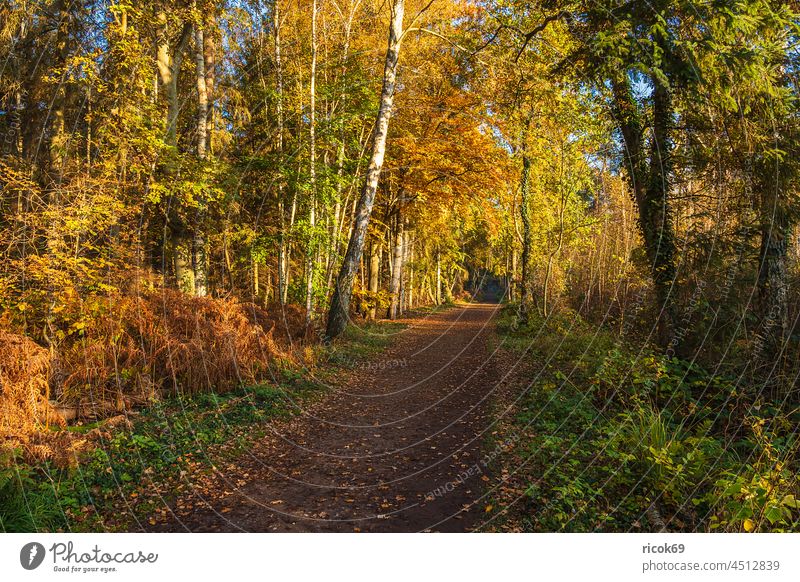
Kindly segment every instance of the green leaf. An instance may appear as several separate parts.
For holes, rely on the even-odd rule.
[[[765,516],[768,521],[773,525],[778,522],[782,520],[783,514],[780,507],[776,506],[770,506],[765,512]]]

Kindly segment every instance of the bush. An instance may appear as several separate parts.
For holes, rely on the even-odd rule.
[[[0,332],[0,439],[27,432],[41,426],[63,425],[64,421],[56,413],[48,401],[51,366],[49,351],[39,346],[24,336],[8,333]]]

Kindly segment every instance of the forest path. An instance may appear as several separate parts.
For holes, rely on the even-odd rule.
[[[467,531],[476,525],[483,507],[477,504],[484,485],[481,447],[488,433],[490,401],[497,378],[496,364],[486,345],[499,305],[471,304],[405,320],[409,325],[383,353],[338,379],[326,396],[292,419],[270,424],[271,432],[231,466],[217,473],[212,481],[215,492],[199,486],[179,500],[172,518],[155,529],[161,531],[331,531],[452,532]]]

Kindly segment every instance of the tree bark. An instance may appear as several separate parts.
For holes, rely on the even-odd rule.
[[[207,156],[207,131],[209,104],[205,63],[206,59],[204,30],[201,25],[195,24],[195,46],[196,82],[198,97],[197,120],[197,158],[203,162]],[[207,295],[208,274],[205,236],[203,230],[203,202],[199,200],[196,212],[197,220],[194,226],[193,248],[194,292],[196,296],[202,297]]]
[[[392,277],[390,283],[391,302],[389,312],[390,319],[396,319],[401,309],[401,291],[403,267],[403,253],[404,233],[403,210],[404,198],[403,187],[401,186],[396,217],[396,223],[394,237],[392,264]]]
[[[177,121],[179,109],[178,92],[178,77],[184,55],[192,30],[192,23],[185,23],[176,44],[171,46],[166,13],[162,10],[158,15],[158,31],[157,64],[160,86],[166,96],[167,108],[165,119],[165,143],[173,148],[177,148]],[[185,293],[195,294],[195,278],[192,263],[192,239],[174,200],[169,205],[168,219],[168,239],[176,281],[179,289]]]
[[[177,88],[178,76],[181,66],[185,49],[192,31],[192,23],[185,23],[177,43],[173,49],[169,41],[166,12],[161,11],[158,16],[158,32],[157,65],[159,73],[159,81],[162,89],[165,93],[167,101],[166,128],[165,140],[168,146],[177,146],[177,121],[180,104],[177,98]]]
[[[197,130],[197,155],[200,160],[206,159],[207,141],[208,95],[205,65],[205,54],[204,31],[200,24],[195,24],[195,51],[196,73],[196,84],[198,96],[197,118],[196,122]]]
[[[672,214],[669,202],[672,176],[672,137],[671,130],[673,113],[671,90],[664,81],[656,79],[654,83],[653,101],[653,118],[654,122],[649,182],[646,197],[646,220],[651,239],[649,257],[652,268],[657,300],[660,311],[658,323],[658,337],[659,345],[668,346],[674,334],[675,317],[674,296],[672,290],[676,278],[675,256],[675,241]]]
[[[658,341],[661,346],[667,346],[673,333],[674,321],[674,299],[672,288],[676,273],[674,260],[675,244],[671,209],[669,205],[671,170],[671,142],[672,106],[670,90],[664,81],[654,77],[653,106],[653,137],[649,169],[643,147],[644,140],[640,113],[632,95],[629,81],[623,73],[612,79],[614,110],[625,144],[627,157],[627,174],[639,215],[639,227],[642,234],[653,280],[659,312],[658,321]]]
[[[371,155],[366,177],[357,208],[354,226],[342,266],[335,286],[329,313],[326,335],[329,340],[341,334],[347,326],[350,302],[355,274],[363,252],[363,247],[385,154],[386,142],[395,89],[397,66],[403,30],[404,0],[393,0],[380,105],[375,125]]]
[[[327,286],[331,286],[334,273],[334,265],[339,259],[341,251],[341,231],[343,204],[342,200],[345,153],[346,131],[345,125],[342,124],[340,131],[336,165],[337,169],[335,208],[332,229],[332,259],[328,269],[327,278]],[[353,20],[360,4],[361,0],[357,0],[352,6],[348,17],[344,23],[344,39],[342,51],[342,64],[338,105],[343,111],[346,105],[349,87],[347,83],[348,62]]]
[[[195,294],[195,273],[193,268],[192,249],[192,239],[181,224],[172,224],[172,248],[175,275],[178,287],[183,292],[189,294]]]
[[[281,34],[280,7],[279,0],[273,0],[273,18],[276,84],[276,109],[278,130],[277,141],[278,153],[282,163],[284,144],[283,140],[284,128],[283,99],[283,75],[281,49]],[[283,182],[279,180],[278,187],[278,209],[280,217],[280,226],[278,260],[278,299],[281,305],[285,305],[287,300],[290,257],[286,236],[287,229]],[[292,208],[292,223],[294,211],[294,202]]]
[[[440,254],[438,251],[436,254],[436,290],[435,294],[436,300],[436,304],[438,305],[442,304],[442,288],[441,265],[441,259]]]
[[[306,259],[306,327],[310,326],[313,318],[314,264],[316,213],[315,207],[316,203],[316,74],[317,52],[317,0],[313,0],[312,5],[310,92],[310,122],[309,126],[310,160],[309,172],[310,182],[309,217],[309,225],[310,231]]]
[[[213,155],[213,140],[214,120],[215,106],[214,108],[216,77],[216,48],[214,32],[216,28],[216,16],[212,13],[207,16],[206,20],[203,47],[205,77],[207,97],[208,102],[207,107],[206,126],[207,148],[209,154]]]
[[[414,243],[413,238],[414,232],[409,230],[406,226],[406,261],[408,265],[408,284],[406,309],[411,311],[414,307]]]
[[[517,295],[515,288],[517,273],[518,254],[516,246],[512,238],[511,267],[511,281],[508,289],[509,295],[509,299],[512,301],[516,300]]]
[[[783,190],[785,186],[779,179],[777,184],[771,183],[761,185],[762,193],[760,199],[760,226],[761,236],[757,288],[757,305],[759,317],[761,321],[757,334],[754,358],[756,366],[769,378],[766,383],[773,391],[773,398],[780,399],[786,396],[780,392],[787,382],[782,378],[786,346],[789,335],[789,287],[787,279],[787,267],[788,243],[791,231],[789,213]],[[764,169],[764,175],[776,179],[776,168]]]
[[[376,316],[377,300],[380,278],[379,279],[381,262],[380,257],[380,245],[377,240],[373,236],[370,246],[369,277],[369,287],[371,302],[367,315],[369,320],[374,320]]]
[[[550,296],[549,298],[550,283],[556,258],[560,255],[563,245],[564,239],[566,202],[569,194],[569,187],[560,181],[559,185],[560,193],[560,201],[558,213],[558,234],[555,248],[549,253],[543,287],[542,315],[546,318],[550,313],[549,306]],[[564,144],[562,144],[561,155],[561,162],[562,166],[560,176],[564,176]]]
[[[178,76],[186,47],[192,32],[192,23],[185,23],[174,47],[170,42],[166,11],[161,10],[158,15],[157,54],[157,64],[159,84],[166,97],[167,107],[165,118],[165,142],[168,146],[177,147],[177,122],[179,107],[177,92]],[[173,200],[169,205],[168,228],[169,251],[171,252],[173,267],[178,288],[185,293],[195,294],[195,279],[192,264],[192,242],[183,219]]]
[[[523,224],[523,244],[521,260],[520,306],[519,313],[522,323],[526,323],[528,319],[531,287],[530,259],[531,245],[531,225],[529,204],[530,178],[530,172],[531,162],[524,144],[522,156],[523,166],[521,180],[521,217]]]

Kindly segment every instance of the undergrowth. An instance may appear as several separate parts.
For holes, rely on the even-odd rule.
[[[793,428],[800,420],[798,410],[783,410],[779,405],[758,397],[733,374],[711,373],[695,363],[660,355],[651,349],[628,345],[612,333],[588,324],[574,314],[554,315],[547,319],[532,315],[527,325],[519,325],[513,306],[507,307],[498,322],[499,339],[504,350],[527,366],[514,397],[520,396],[501,436],[515,435],[518,444],[499,458],[494,506],[507,509],[490,519],[486,529],[537,531],[649,531],[664,528],[674,531],[794,531],[800,530],[798,439]]]
[[[219,461],[234,459],[266,433],[266,421],[295,414],[312,399],[324,394],[327,374],[356,367],[390,343],[393,333],[403,327],[403,323],[373,323],[348,331],[345,339],[331,348],[309,347],[306,356],[308,366],[305,370],[288,364],[274,370],[271,383],[245,387],[221,394],[211,392],[181,395],[153,402],[131,417],[131,422],[107,432],[101,422],[69,427],[70,431],[87,434],[99,430],[101,436],[97,444],[69,467],[47,460],[34,464],[26,463],[12,451],[0,460],[0,532],[56,531],[126,531],[139,529],[158,512],[165,514],[168,503],[193,484],[186,476],[211,472]],[[327,362],[323,374],[315,374],[315,362]]]

